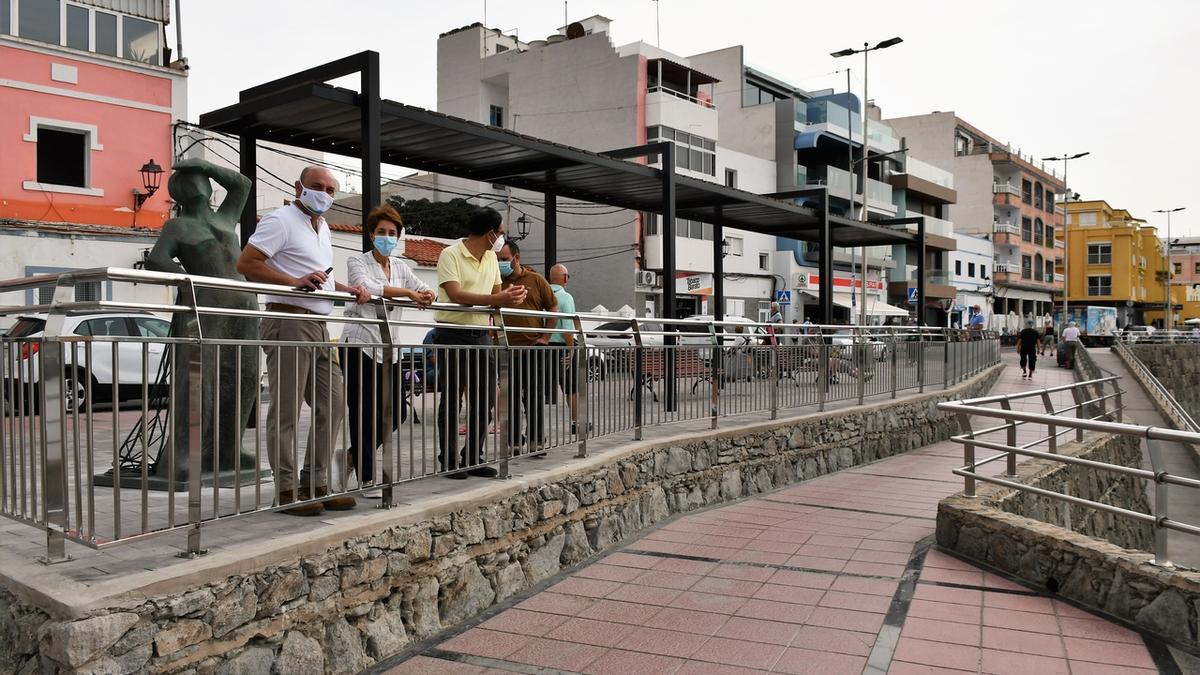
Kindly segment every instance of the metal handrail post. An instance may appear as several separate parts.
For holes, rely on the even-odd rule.
[[[919,393],[924,393],[925,389],[925,381],[926,377],[925,366],[925,337],[924,330],[918,328],[918,383],[918,389]]]
[[[635,317],[630,321],[634,339],[634,375],[633,379],[634,417],[634,440],[642,440],[643,436],[644,410],[643,390],[644,368],[644,350],[642,338],[640,333],[638,319]]]
[[[1114,390],[1114,399],[1116,422],[1123,422],[1123,412],[1122,391],[1120,387],[1119,381],[1113,379],[1112,383]]]
[[[710,354],[710,429],[718,429],[720,394],[720,389],[724,376],[723,362],[724,364],[723,340],[719,338],[716,331],[717,327],[715,323],[709,323],[710,341],[712,348]]]
[[[975,444],[968,442],[963,442],[964,454],[964,465],[969,468],[964,472],[964,496],[974,498],[976,495],[974,474],[976,470],[975,465]],[[960,413],[956,415],[961,431],[970,438],[974,438],[974,434],[969,415]]]
[[[818,391],[818,407],[819,411],[824,411],[826,406],[826,401],[828,397],[829,377],[829,345],[826,344],[824,339],[823,328],[818,328],[818,383],[817,387]]]
[[[894,399],[897,397],[898,382],[898,363],[897,358],[898,344],[896,330],[892,327],[891,334],[891,346],[890,363],[891,369],[890,378],[891,398]]]
[[[183,440],[188,460],[188,538],[186,551],[180,557],[193,557],[207,553],[201,546],[202,508],[202,444],[203,350],[203,336],[194,281],[189,278],[182,283],[179,289],[180,302],[191,307],[194,313],[190,321],[185,322],[187,337],[196,338],[195,342],[179,344],[179,349],[183,354],[183,368],[172,368],[172,378],[183,377],[180,390],[185,398],[179,409],[187,415],[187,432]]]
[[[857,384],[856,388],[857,400],[858,405],[862,405],[865,397],[865,384],[866,376],[867,356],[864,349],[870,346],[869,344],[864,342],[867,338],[862,332],[862,327],[852,330],[851,354],[856,366],[857,374]]]
[[[951,333],[948,331],[944,333],[943,350],[943,390],[949,389],[949,379],[950,375],[949,371],[950,367]]]
[[[1080,419],[1084,419],[1088,417],[1084,408],[1084,399],[1083,395],[1078,387],[1074,387],[1070,389],[1075,405],[1076,417]],[[1076,427],[1076,442],[1083,442],[1083,427]]]
[[[770,419],[774,420],[778,418],[779,399],[779,350],[783,348],[780,337],[776,335],[774,344],[769,345],[770,353],[770,372],[771,402]]]
[[[65,451],[64,361],[62,336],[66,315],[60,308],[60,304],[72,302],[74,295],[74,283],[65,275],[58,280],[44,330],[39,360],[41,372],[41,384],[38,403],[41,411],[40,427],[43,485],[41,510],[45,521],[46,553],[42,563],[51,564],[69,560],[65,550],[65,541],[69,508],[67,504],[68,487]],[[120,482],[119,470],[114,467],[114,482]]]
[[[391,478],[399,473],[392,471],[394,464],[393,410],[394,388],[398,385],[393,380],[392,358],[397,355],[394,348],[386,304],[381,296],[376,302],[376,316],[380,321],[379,330],[381,342],[385,345],[379,362],[383,364],[381,382],[382,394],[383,464],[382,471],[374,479],[385,483],[381,491],[382,495],[380,507],[385,509],[393,507],[393,492]],[[343,364],[343,368],[350,367],[362,367],[358,364]],[[387,480],[383,481],[383,476],[388,476]],[[369,452],[375,452],[372,447]]]
[[[572,317],[573,327],[577,335],[575,342],[573,358],[575,362],[575,367],[572,372],[576,379],[575,388],[577,392],[577,417],[575,421],[578,441],[577,457],[587,457],[587,441],[590,418],[589,413],[589,388],[588,373],[590,369],[586,338],[582,326],[582,319],[577,314]]]
[[[1048,421],[1047,426],[1048,441],[1049,451],[1053,454],[1057,454],[1057,425]],[[1048,392],[1043,392],[1041,396],[1047,415],[1053,415],[1054,412],[1053,403]]]
[[[1163,567],[1173,567],[1169,557],[1169,533],[1164,524],[1169,518],[1169,502],[1168,485],[1164,478],[1166,473],[1160,448],[1156,445],[1147,440],[1147,448],[1155,478],[1155,495],[1153,508],[1154,526],[1154,557],[1150,562],[1155,565]]]
[[[1006,432],[1006,440],[1008,447],[1016,447],[1017,443],[1017,425],[1014,420],[1007,425]],[[1007,455],[1006,462],[1006,474],[1009,476],[1016,476],[1016,453],[1010,451]],[[1012,410],[1010,401],[1006,399],[1000,402],[1002,409],[1008,411]]]
[[[497,310],[494,314],[497,331],[498,351],[496,364],[497,372],[497,399],[495,408],[499,440],[499,460],[498,478],[505,479],[510,477],[510,462],[512,455],[510,440],[511,427],[509,417],[509,406],[521,404],[509,399],[513,353],[509,342],[502,312]],[[472,431],[469,423],[467,443],[471,442],[470,434],[479,432]]]

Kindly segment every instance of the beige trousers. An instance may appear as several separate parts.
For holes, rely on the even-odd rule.
[[[265,318],[260,326],[263,340],[289,342],[312,342],[312,346],[265,346],[270,401],[265,430],[268,455],[278,491],[327,487],[331,453],[337,441],[344,420],[344,388],[340,367],[334,360],[334,351],[324,322],[293,319]],[[297,443],[297,428],[302,412],[301,401],[308,405],[311,414],[307,442],[307,452],[302,452]],[[296,483],[296,466],[301,464],[300,483]]]

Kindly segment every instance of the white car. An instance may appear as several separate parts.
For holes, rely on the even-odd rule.
[[[594,327],[584,330],[589,347],[630,347],[635,346],[632,320],[623,319],[602,323]],[[648,331],[641,334],[642,344],[648,346],[661,346],[664,342],[664,336],[660,334],[663,330],[663,325],[656,321],[638,321],[640,331]],[[604,335],[592,331],[605,331]]]
[[[1144,341],[1149,341],[1153,340],[1153,334],[1156,330],[1153,326],[1143,325],[1127,325],[1122,334],[1124,342],[1133,343]]]
[[[143,372],[143,342],[122,342],[102,340],[106,336],[139,337],[154,339],[169,337],[170,322],[153,314],[136,312],[116,313],[82,313],[68,313],[64,318],[63,334],[92,337],[73,349],[71,343],[64,343],[64,402],[67,411],[81,410],[86,407],[88,393],[87,368],[90,360],[92,402],[118,403],[123,400],[140,399],[142,394]],[[40,385],[39,338],[43,335],[47,318],[45,314],[20,316],[4,338],[6,354],[2,385],[4,399],[12,398],[12,404],[33,397],[34,402],[40,399]],[[148,378],[152,398],[163,395],[165,387],[155,386],[165,348],[165,343],[150,341],[146,348]],[[113,367],[114,344],[119,372],[114,378]],[[113,396],[114,382],[116,386],[116,402]],[[17,387],[23,387],[23,392],[17,393]]]
[[[766,331],[754,321],[741,316],[724,317],[723,322],[716,331],[720,338],[722,344],[726,346],[741,346],[765,344],[768,337]],[[708,326],[692,324],[676,324],[681,333],[680,344],[712,345],[712,337]],[[696,321],[710,323],[714,322],[714,317],[710,315],[695,315],[687,317],[686,321]],[[727,325],[731,323],[740,325]]]
[[[830,344],[840,347],[848,347],[852,345],[869,345],[873,356],[878,361],[883,361],[887,356],[887,350],[886,343],[870,335],[860,333],[856,335],[853,331],[844,330],[835,332],[830,336]]]

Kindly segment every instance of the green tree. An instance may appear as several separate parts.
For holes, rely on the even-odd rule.
[[[442,202],[437,202],[424,198],[413,200],[396,196],[388,197],[388,202],[399,212],[404,222],[406,233],[416,235],[453,239],[467,236],[467,225],[469,213],[476,207],[465,199],[457,198]]]

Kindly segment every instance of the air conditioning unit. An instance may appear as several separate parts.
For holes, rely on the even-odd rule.
[[[658,287],[658,274],[655,272],[647,270],[635,270],[635,284],[639,286]]]

